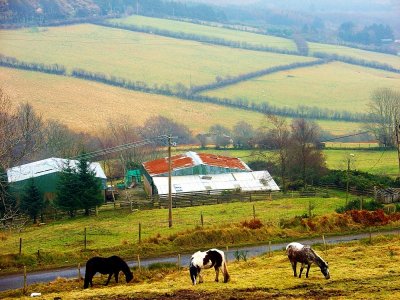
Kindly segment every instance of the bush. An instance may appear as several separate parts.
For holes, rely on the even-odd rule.
[[[241,224],[242,226],[250,229],[258,229],[264,226],[263,225],[261,221],[262,220],[257,219],[253,219],[249,221],[246,221],[248,220],[241,222]]]
[[[335,210],[338,213],[343,213],[347,211],[354,210],[359,210],[360,206],[360,201],[362,201],[362,199],[356,199],[349,201],[347,205],[340,207]],[[377,202],[373,200],[371,201],[365,201],[362,206],[363,210],[372,211],[378,210],[383,208],[383,204]]]

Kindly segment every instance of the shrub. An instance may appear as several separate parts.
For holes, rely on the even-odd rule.
[[[360,207],[360,201],[362,201],[362,199],[355,199],[348,202],[347,205],[340,207],[335,210],[338,213],[343,213],[347,211],[354,210],[358,210]],[[378,209],[382,209],[384,205],[373,200],[371,201],[365,201],[362,206],[363,210],[373,211]]]
[[[262,227],[263,227],[263,223],[258,219],[256,218],[249,221],[246,220],[246,221],[241,222],[241,225],[244,227],[251,229],[258,229]]]

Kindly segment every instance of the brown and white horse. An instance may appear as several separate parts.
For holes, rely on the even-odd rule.
[[[310,246],[306,246],[296,242],[291,242],[293,243],[288,244],[286,248],[286,252],[291,263],[294,272],[294,276],[297,277],[296,266],[297,268],[297,262],[301,263],[300,273],[298,274],[300,279],[305,265],[307,265],[306,278],[308,278],[309,270],[312,263],[314,263],[319,266],[323,275],[324,275],[326,279],[330,278],[328,263],[323,260]]]
[[[201,269],[206,269],[214,267],[216,274],[215,282],[218,282],[219,272],[221,268],[224,278],[224,283],[228,282],[230,277],[227,268],[225,256],[224,252],[220,250],[216,249],[212,249],[203,252],[199,251],[193,254],[190,261],[189,272],[190,270],[190,277],[194,286],[197,282],[197,276],[199,276],[199,283],[203,283],[203,279],[200,273]]]

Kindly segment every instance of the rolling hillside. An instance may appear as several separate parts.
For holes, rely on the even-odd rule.
[[[23,61],[51,64],[62,64],[70,71],[74,68],[80,68],[93,72],[99,72],[132,80],[145,82],[149,85],[168,85],[173,86],[179,82],[189,87],[190,83],[197,85],[214,81],[216,76],[225,77],[229,75],[237,75],[254,71],[264,68],[295,62],[310,61],[314,58],[242,50],[168,38],[93,25],[84,24],[80,25],[47,28],[0,31],[0,53],[7,56],[11,56]]]
[[[243,49],[157,35],[89,24],[54,27],[38,27],[0,31],[0,54],[17,58],[21,61],[49,64],[61,64],[67,68],[67,76],[56,76],[6,69],[2,72],[2,86],[17,101],[29,101],[48,118],[60,119],[73,129],[95,131],[106,120],[128,115],[140,125],[149,117],[160,114],[182,122],[196,133],[206,131],[210,126],[218,123],[231,128],[237,121],[244,120],[256,127],[261,123],[262,114],[248,111],[253,104],[262,105],[264,101],[273,106],[295,108],[301,105],[337,111],[363,112],[373,89],[381,87],[398,88],[400,76],[396,73],[336,62],[314,66],[298,66],[286,71],[274,71],[267,75],[257,75],[260,70],[316,61],[315,57],[309,57]],[[228,81],[224,88],[205,88],[202,95],[217,96],[223,105],[226,98],[234,103],[244,100],[243,110],[157,95],[149,93],[134,92],[97,83],[74,79],[69,76],[74,68],[80,68],[93,73],[102,73],[109,77],[119,77],[142,83],[149,87],[167,87],[177,94],[180,89]],[[271,46],[293,51],[293,44],[291,40],[212,26],[208,26],[170,20],[134,16],[125,19],[111,20],[109,22],[121,22],[188,34],[202,35],[249,44]],[[396,67],[400,65],[400,58],[388,55],[363,51],[346,47],[334,47],[320,44],[331,52],[338,48],[341,55],[358,55],[364,59],[375,60]],[[357,131],[362,123],[339,122],[318,120],[323,129],[337,135]],[[249,81],[244,74],[255,74]],[[310,43],[312,51],[320,50]],[[240,80],[230,83],[230,79],[236,77]],[[181,92],[180,97],[185,98],[186,94]]]
[[[137,15],[124,18],[111,19],[107,22],[113,24],[134,25],[145,28],[154,28],[160,30],[203,36],[230,41],[245,43],[252,45],[260,45],[270,47],[295,51],[297,50],[295,44],[292,40],[284,38],[247,32],[225,28],[221,24],[215,23],[215,26],[211,26],[196,24],[174,20],[167,19],[153,18]]]
[[[294,107],[298,105],[312,106],[334,110],[344,110],[352,112],[367,112],[367,105],[370,100],[371,93],[376,89],[382,87],[386,87],[396,89],[400,89],[400,74],[388,72],[346,64],[338,62],[333,63],[279,72],[261,77],[223,88],[203,93],[209,96],[234,98],[245,98],[252,102],[259,103],[266,101],[272,104],[282,107]]]
[[[218,123],[231,128],[240,120],[246,121],[256,127],[261,125],[263,118],[263,114],[206,103],[190,102],[176,98],[137,92],[74,78],[6,68],[0,68],[0,85],[13,100],[23,102],[29,101],[40,114],[46,119],[56,119],[64,123],[74,130],[96,132],[105,125],[108,120],[116,120],[128,116],[133,123],[141,125],[149,118],[160,114],[173,119],[188,126],[195,133],[206,132],[211,125]],[[317,121],[323,129],[341,135],[359,129],[360,123],[325,121]]]

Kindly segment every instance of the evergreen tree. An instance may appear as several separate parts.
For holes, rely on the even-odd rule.
[[[87,159],[82,156],[78,161],[77,170],[77,174],[79,185],[79,190],[78,194],[80,206],[85,210],[85,215],[89,215],[89,209],[97,206],[103,204],[103,199],[101,191],[101,183],[99,179],[95,175],[95,171],[90,168],[90,163]]]
[[[76,210],[81,207],[79,193],[80,186],[77,173],[71,166],[69,161],[63,168],[59,176],[56,189],[56,197],[54,201],[55,206],[60,209],[69,213],[70,217],[74,217]]]
[[[38,215],[41,214],[45,204],[44,201],[43,197],[40,193],[34,182],[34,178],[31,178],[28,184],[25,189],[23,196],[21,198],[20,207],[21,211],[25,212],[28,215],[33,219],[33,223],[36,223]]]

